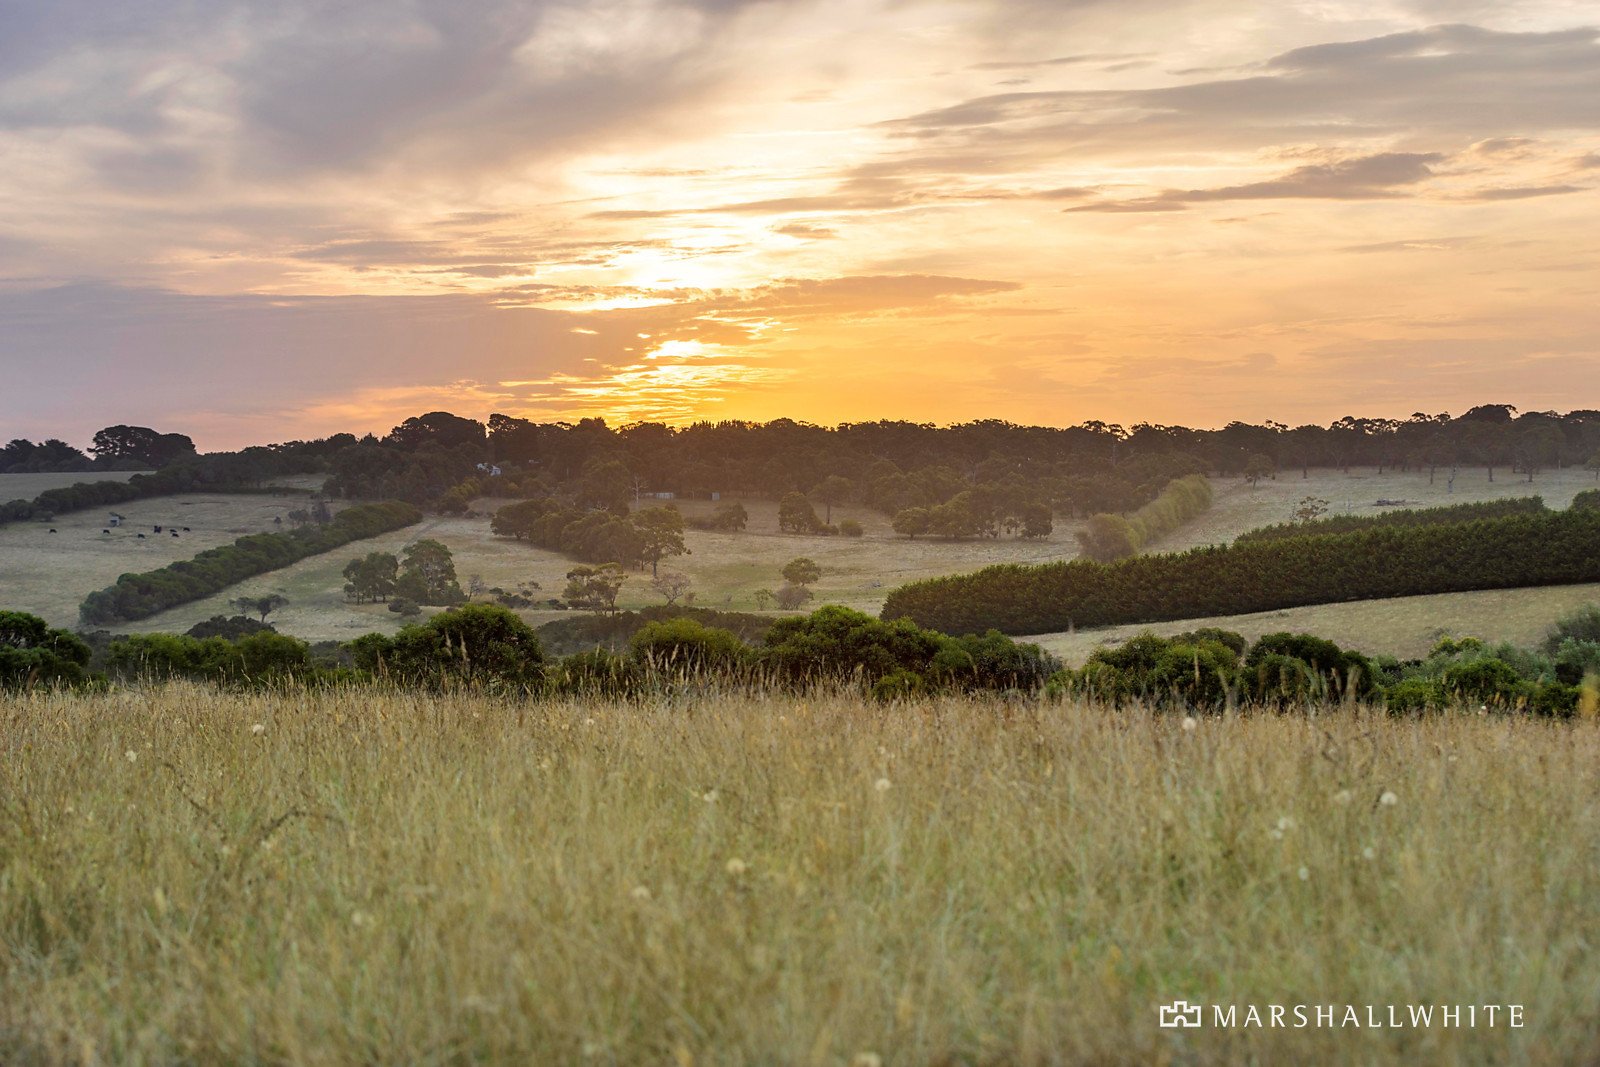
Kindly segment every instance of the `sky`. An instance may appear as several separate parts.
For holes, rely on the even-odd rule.
[[[424,410],[613,422],[748,419],[1173,423],[1209,427],[1235,420],[1327,423],[1347,414],[1399,417],[1502,401],[1530,410],[1600,407],[1600,9],[1588,0],[650,0],[11,0],[0,8],[0,435],[87,441],[96,428],[123,421],[191,434],[203,449],[388,428]]]

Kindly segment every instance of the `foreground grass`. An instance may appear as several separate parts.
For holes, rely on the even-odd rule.
[[[0,1062],[205,1063],[872,1063],[882,1063],[1583,1062],[1600,1058],[1600,728],[1470,716],[1401,723],[1351,710],[1322,715],[1204,720],[1188,731],[1174,718],[1057,704],[937,702],[880,708],[843,697],[681,699],[640,706],[383,695],[238,696],[178,686],[89,697],[34,695],[0,701]],[[1527,1006],[1524,1029],[1161,1030],[1156,1005],[1181,996],[1210,1003],[1517,1003]]]

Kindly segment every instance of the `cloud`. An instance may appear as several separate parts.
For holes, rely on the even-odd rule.
[[[1497,201],[1518,200],[1587,191],[1585,187],[1569,185],[1548,185],[1546,186],[1490,188],[1476,191],[1467,195],[1465,199],[1480,201]]]

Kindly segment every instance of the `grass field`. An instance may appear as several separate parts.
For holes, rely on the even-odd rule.
[[[0,474],[0,502],[21,499],[32,500],[43,492],[85,482],[115,481],[126,482],[137,472],[80,472],[76,473],[58,473]]]
[[[1532,483],[1508,470],[1498,470],[1491,484],[1483,468],[1465,468],[1459,471],[1452,490],[1447,484],[1448,472],[1441,472],[1430,486],[1427,471],[1377,474],[1370,468],[1360,468],[1346,475],[1337,470],[1313,469],[1307,479],[1297,470],[1280,472],[1276,479],[1266,479],[1252,487],[1241,479],[1213,479],[1214,503],[1209,512],[1145,549],[1150,552],[1171,552],[1208,544],[1227,543],[1245,531],[1288,521],[1298,502],[1308,495],[1329,501],[1329,514],[1373,515],[1396,509],[1376,506],[1376,500],[1405,500],[1410,507],[1432,507],[1486,500],[1541,496],[1549,508],[1565,509],[1578,492],[1599,486],[1593,474],[1577,468],[1539,472]]]
[[[684,538],[691,554],[662,562],[663,569],[684,572],[693,579],[697,605],[739,611],[757,611],[756,590],[781,586],[781,566],[797,556],[811,556],[823,566],[815,603],[841,603],[876,613],[889,589],[903,582],[1007,561],[1038,562],[1074,555],[1073,523],[1060,524],[1052,537],[1041,541],[912,542],[893,534],[885,518],[864,509],[834,508],[834,518],[857,517],[868,530],[862,538],[798,536],[778,533],[775,502],[744,501],[751,516],[749,532],[729,534],[688,530]],[[125,627],[129,631],[180,631],[212,615],[232,613],[226,602],[247,592],[280,592],[291,603],[271,619],[280,630],[311,640],[346,639],[373,630],[393,631],[403,622],[383,605],[355,605],[344,602],[342,569],[349,560],[370,551],[400,552],[409,542],[427,536],[449,545],[463,586],[471,575],[480,575],[488,586],[514,589],[520,581],[538,581],[543,597],[561,597],[567,572],[578,564],[568,556],[490,535],[487,518],[431,517],[419,525],[303,561],[201,601],[194,602]],[[625,584],[618,605],[631,609],[665,602],[649,587],[649,572],[632,571]],[[714,505],[704,501],[677,501],[686,516],[709,512]],[[565,611],[531,611],[521,613],[534,624],[568,615]],[[486,516],[506,501],[479,501],[476,508]]]
[[[1350,711],[1206,720],[1186,731],[1177,718],[1070,705],[943,702],[876,707],[848,698],[695,697],[632,706],[349,693],[239,696],[179,686],[96,696],[31,695],[0,700],[0,1060],[9,1063],[510,1063],[883,1064],[1581,1063],[1600,1059],[1600,793],[1600,726],[1466,715],[1407,722]],[[1410,1029],[1158,1029],[1157,1006],[1178,998],[1208,1004],[1370,1005],[1521,1004],[1524,1027]]]
[[[1144,631],[1170,636],[1208,625],[1235,631],[1252,640],[1271,632],[1308,632],[1373,655],[1388,654],[1401,658],[1423,658],[1442,636],[1475,636],[1493,643],[1508,642],[1523,647],[1535,646],[1557,619],[1583,606],[1600,602],[1600,584],[1478,591],[1309,606],[1243,615],[1108,627],[1024,638],[1050,650],[1072,666],[1081,665],[1098,646],[1118,644]]]

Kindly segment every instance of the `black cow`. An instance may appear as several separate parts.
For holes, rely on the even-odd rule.
[[[50,535],[51,534],[56,534],[57,530],[53,528],[49,530]]]
[[[137,535],[138,540],[139,539],[146,539],[146,535],[145,535],[141,533]]]

